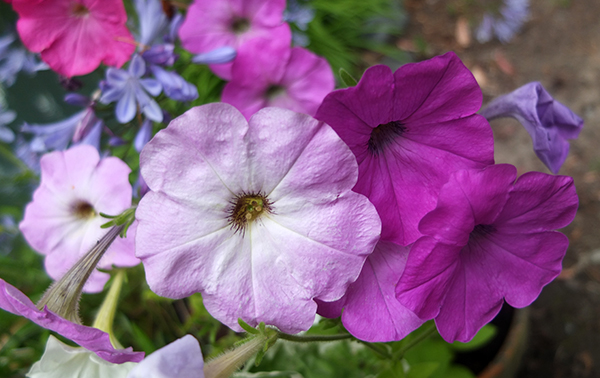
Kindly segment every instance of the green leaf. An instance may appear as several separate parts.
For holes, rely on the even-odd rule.
[[[357,80],[353,77],[352,77],[350,73],[343,68],[340,68],[339,73],[340,78],[343,83],[344,83],[346,87],[352,87],[357,85]]]
[[[447,378],[476,378],[475,374],[470,370],[464,366],[460,365],[453,365],[445,372],[444,377]]]
[[[246,372],[238,372],[232,375],[232,378],[304,378],[300,373],[292,371],[272,371],[270,372],[258,372],[254,373]]]
[[[479,348],[483,346],[492,340],[497,333],[497,328],[491,324],[487,324],[478,332],[472,340],[467,343],[463,343],[457,341],[451,344],[451,346],[454,350],[461,351],[468,351],[473,350]]]
[[[432,376],[436,371],[441,364],[437,362],[425,362],[411,365],[408,372],[406,376],[408,378],[428,378]]]

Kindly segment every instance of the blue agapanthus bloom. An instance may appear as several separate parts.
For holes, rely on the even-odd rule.
[[[6,109],[3,106],[0,102],[0,141],[7,143],[13,142],[15,138],[15,134],[11,129],[6,126],[15,120],[16,114],[14,111]]]
[[[509,41],[516,35],[527,20],[529,16],[529,0],[504,0],[497,13],[486,12],[483,19],[476,32],[476,37],[481,44],[490,41],[495,35],[503,44]]]
[[[45,70],[49,68],[47,64],[40,61],[36,54],[30,52],[21,46],[16,46],[13,44],[16,40],[15,36],[11,34],[1,37],[0,38],[0,82],[6,86],[11,86],[15,81],[18,73],[22,71],[27,73],[32,74],[38,71]]]
[[[102,94],[100,98],[100,102],[107,104],[117,101],[115,112],[117,120],[121,123],[128,123],[134,118],[138,107],[143,114],[149,119],[158,122],[163,121],[163,114],[157,103],[148,95],[157,96],[162,90],[162,86],[160,82],[154,79],[148,78],[142,78],[146,72],[146,64],[140,55],[135,54],[129,64],[127,71],[120,69],[112,68],[108,68],[106,74],[106,80],[101,84],[102,90]]]

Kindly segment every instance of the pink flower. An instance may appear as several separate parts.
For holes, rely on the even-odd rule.
[[[132,36],[125,25],[127,18],[122,0],[41,0],[37,1],[21,0],[14,0],[12,4],[14,9],[19,15],[17,29],[24,44],[31,51],[41,53],[41,57],[52,69],[60,74],[68,77],[90,73],[102,63],[111,66],[121,67],[135,50],[135,45],[126,41],[134,41]]]
[[[324,97],[334,89],[335,82],[332,70],[326,60],[301,47],[291,48],[288,41],[284,39],[271,40],[262,38],[256,38],[246,43],[239,48],[237,57],[233,63],[231,80],[224,88],[222,95],[222,101],[233,105],[241,111],[247,119],[261,108],[269,106],[281,107],[314,116]]]
[[[272,39],[285,39],[290,46],[291,42],[289,25],[283,22],[283,14],[286,4],[285,0],[225,0],[221,1],[207,0],[195,0],[189,7],[184,21],[180,29],[179,34],[183,47],[194,53],[205,53],[224,46],[232,47],[237,49],[253,38],[260,37]],[[232,63],[209,65],[215,74],[226,80],[230,80]]]
[[[33,201],[26,206],[24,218],[19,227],[28,243],[39,253],[46,255],[45,266],[49,275],[57,280],[105,234],[106,230],[99,227],[109,219],[101,217],[100,212],[111,215],[118,215],[131,206],[132,190],[128,177],[130,170],[126,164],[116,157],[100,158],[96,149],[88,145],[80,145],[64,151],[57,151],[44,155],[41,160],[41,183],[33,195]],[[133,224],[125,239],[118,238],[110,247],[98,265],[102,269],[109,269],[113,266],[133,266],[140,262],[134,255],[133,242],[137,225]],[[95,271],[87,282],[84,290],[88,292],[100,292],[110,276],[106,273]]]
[[[434,208],[439,190],[454,170],[469,168],[480,168],[493,163],[493,137],[491,128],[484,118],[475,114],[481,106],[482,94],[473,76],[453,52],[423,62],[403,65],[393,74],[387,66],[375,66],[368,69],[356,87],[334,91],[325,98],[315,117],[329,124],[350,147],[359,164],[359,178],[354,190],[367,196],[376,207],[382,220],[382,240],[408,245],[416,240],[420,235],[416,225],[426,213]]]
[[[83,347],[95,353],[104,360],[114,363],[123,363],[131,361],[138,362],[142,360],[144,356],[144,352],[133,352],[131,348],[117,350],[112,346],[108,334],[98,329],[86,326],[75,324],[55,314],[46,308],[39,310],[36,307],[26,295],[0,278],[0,308],[14,314],[22,316],[41,326],[59,334],[73,341]]]
[[[446,341],[468,341],[499,312],[504,300],[513,307],[525,307],[536,299],[544,286],[553,280],[561,271],[561,263],[568,246],[567,236],[553,230],[564,227],[572,221],[577,210],[578,202],[572,178],[535,172],[526,173],[516,181],[516,168],[509,165],[495,165],[482,170],[463,170],[455,172],[441,190],[436,208],[425,216],[419,224],[419,229],[424,235],[411,248],[404,272],[396,288],[398,299],[423,319],[435,319],[439,332]]]
[[[136,241],[136,254],[143,262],[149,287],[159,295],[179,299],[200,291],[207,309],[216,319],[239,331],[238,317],[254,327],[260,322],[276,326],[284,332],[297,332],[308,329],[313,323],[317,307],[314,298],[332,302],[342,297],[350,283],[356,280],[367,256],[371,253],[379,237],[380,221],[372,204],[363,196],[351,191],[358,173],[355,159],[348,148],[329,126],[306,115],[279,108],[264,108],[247,121],[240,112],[229,104],[215,103],[193,108],[174,120],[145,146],[140,157],[141,172],[150,190],[141,200],[136,212],[139,223]]]
[[[408,254],[409,247],[405,247],[389,242],[380,241],[373,252],[367,259],[358,279],[350,285],[344,297],[335,302],[319,302],[318,313],[323,316],[330,318],[336,318],[340,316],[344,327],[353,335],[359,339],[371,342],[384,342],[401,340],[425,322],[396,299],[395,287],[404,270]]]

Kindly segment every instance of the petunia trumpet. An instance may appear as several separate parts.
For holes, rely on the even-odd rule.
[[[399,301],[423,319],[434,319],[441,336],[447,341],[469,341],[483,325],[492,320],[499,311],[504,301],[514,307],[525,307],[536,299],[544,286],[553,280],[561,271],[561,263],[568,246],[568,237],[554,230],[567,226],[573,219],[579,204],[572,178],[535,172],[526,173],[516,180],[516,167],[504,164],[491,166],[481,170],[463,170],[455,172],[441,190],[436,208],[423,217],[418,228],[424,235],[411,247],[404,272],[395,290]]]
[[[332,302],[342,297],[350,283],[356,280],[366,258],[372,251],[379,237],[381,223],[372,204],[362,195],[351,191],[357,176],[356,162],[349,149],[329,126],[306,115],[279,108],[264,108],[247,121],[241,113],[229,104],[217,103],[193,108],[174,120],[145,146],[140,157],[141,172],[150,189],[140,201],[136,214],[139,224],[136,239],[136,255],[142,259],[150,288],[159,295],[179,299],[200,291],[207,309],[216,319],[239,331],[238,317],[254,327],[260,322],[278,327],[284,332],[297,332],[308,329],[313,323],[317,307],[314,298]]]
[[[567,140],[577,138],[584,124],[582,119],[571,111],[568,107],[555,100],[551,96],[539,82],[531,82],[508,94],[496,98],[479,113],[489,120],[502,117],[512,117],[517,119],[525,128],[532,138],[534,151],[543,163],[555,174],[560,170],[569,152],[569,144]]]

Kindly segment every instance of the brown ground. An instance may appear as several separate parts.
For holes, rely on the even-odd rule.
[[[585,126],[578,140],[571,141],[571,153],[560,173],[574,177],[580,200],[580,206],[574,222],[564,230],[572,241],[563,264],[564,270],[559,278],[545,288],[540,297],[532,306],[532,323],[529,347],[518,378],[542,377],[549,378],[600,377],[600,233],[598,229],[600,225],[600,0],[531,0],[531,18],[518,36],[505,46],[498,42],[479,44],[473,38],[470,44],[461,46],[457,41],[457,25],[464,21],[475,25],[480,17],[466,6],[468,0],[405,0],[405,5],[411,14],[408,37],[398,43],[400,47],[410,49],[417,37],[427,41],[426,55],[437,55],[453,49],[474,73],[480,82],[487,103],[493,96],[508,92],[530,81],[540,81],[555,98],[567,105],[585,120]],[[496,162],[516,165],[520,172],[534,170],[549,172],[535,156],[529,136],[515,120],[505,119],[492,122],[496,139]]]

